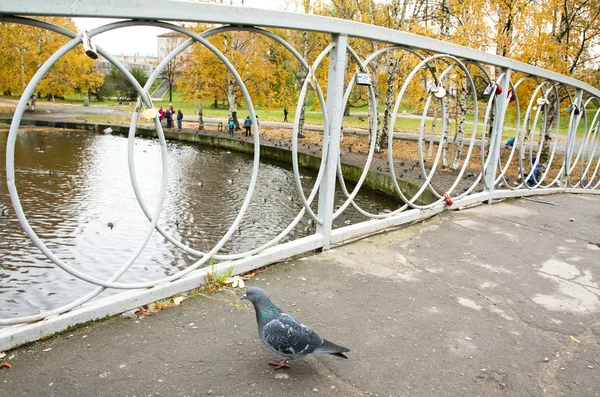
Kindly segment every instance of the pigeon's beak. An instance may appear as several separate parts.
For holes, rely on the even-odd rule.
[[[240,300],[247,299],[247,295],[245,294],[241,296]]]

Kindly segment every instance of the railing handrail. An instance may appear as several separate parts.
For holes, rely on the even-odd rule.
[[[437,53],[443,53],[536,76],[575,87],[600,98],[600,91],[586,83],[564,75],[504,57],[427,37],[379,26],[329,17],[303,14],[293,12],[206,3],[195,3],[178,1],[150,0],[131,0],[126,3],[116,0],[80,0],[76,2],[64,0],[57,0],[50,2],[41,2],[37,0],[21,0],[8,2],[0,5],[0,21],[2,15],[86,17],[171,21],[269,27],[344,35],[355,38],[360,38],[407,46]]]

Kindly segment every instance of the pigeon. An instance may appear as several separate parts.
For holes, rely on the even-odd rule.
[[[284,357],[270,364],[277,369],[290,366],[286,363],[291,359],[302,358],[309,354],[331,354],[343,358],[349,358],[342,353],[349,352],[349,349],[335,344],[324,339],[311,329],[283,311],[272,303],[268,296],[262,289],[255,287],[249,287],[241,298],[249,300],[254,306],[258,325],[258,330],[260,338],[269,349]]]

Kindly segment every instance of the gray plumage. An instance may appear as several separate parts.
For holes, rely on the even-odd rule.
[[[350,350],[325,340],[314,331],[274,305],[262,289],[255,287],[249,287],[241,299],[248,299],[255,307],[259,335],[261,339],[269,349],[285,358],[276,363],[272,363],[280,368],[290,359],[298,359],[310,354],[331,354],[343,358],[347,358],[343,353]]]

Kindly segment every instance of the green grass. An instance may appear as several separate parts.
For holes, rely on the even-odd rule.
[[[165,96],[167,100],[155,101],[153,105],[157,108],[161,106],[166,109],[172,103],[176,110],[181,110],[185,115],[189,116],[197,114],[197,105],[192,102],[185,101],[178,92],[173,92],[173,102],[168,102],[168,92]],[[367,106],[352,108],[350,116],[344,118],[344,127],[368,129]],[[403,117],[400,112],[395,123],[395,130],[407,133],[419,133],[421,118]],[[203,101],[203,117],[228,119],[228,110],[225,104],[219,103],[219,108],[213,108],[213,101]],[[267,109],[255,106],[256,113],[261,121],[274,121],[279,122],[283,121],[283,109]],[[305,116],[306,123],[319,125],[323,123],[323,118],[319,105],[313,110],[314,97],[308,99],[308,104]],[[119,106],[117,101],[112,99],[106,99],[101,101],[92,100],[89,106],[106,105],[118,106],[123,111],[133,111],[135,100]],[[505,125],[511,129],[505,130],[503,136],[506,138],[514,136],[515,115],[510,113],[505,116]],[[85,97],[79,94],[68,96],[63,100],[57,100],[56,103],[73,104],[78,105],[83,104]],[[569,125],[569,116],[562,111],[560,120],[559,133],[567,136]],[[249,113],[247,107],[242,105],[237,107],[238,119],[243,120]],[[470,136],[472,128],[473,114],[467,114],[466,134]],[[485,109],[482,103],[480,107],[480,120],[477,133],[481,134],[483,130],[482,121]],[[295,115],[295,107],[289,107],[288,121],[293,122]],[[451,137],[454,133],[455,122],[451,119],[448,126]],[[596,110],[588,110],[588,121],[591,122]],[[430,134],[431,120],[427,120],[425,133]],[[577,132],[577,136],[583,136],[583,127],[581,122]],[[381,104],[378,109],[382,115],[384,110]],[[40,104],[46,103],[44,99],[39,99]],[[411,104],[405,104],[401,107],[408,108]],[[536,127],[539,131],[540,119]],[[93,120],[92,116],[83,119]],[[0,98],[8,98],[1,95]],[[380,115],[380,121],[384,118]],[[438,132],[440,121],[438,120]]]
[[[232,275],[233,271],[233,265],[226,271],[222,273],[219,273],[216,268],[216,265],[214,259],[211,259],[211,272],[206,274],[206,288],[210,285],[217,286],[221,286],[226,285],[226,279]]]

